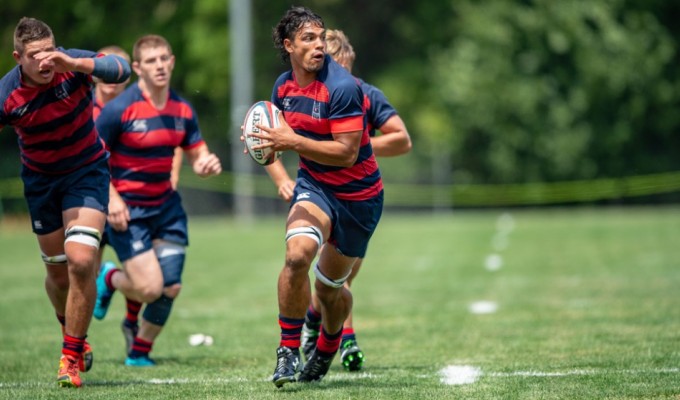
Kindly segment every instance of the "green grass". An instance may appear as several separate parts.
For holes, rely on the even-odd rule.
[[[276,281],[283,257],[283,216],[267,218],[254,226],[226,218],[193,218],[190,222],[191,238],[183,290],[164,333],[156,341],[153,353],[160,365],[151,369],[132,369],[122,366],[124,341],[118,327],[125,307],[118,293],[106,320],[92,322],[89,339],[95,350],[95,365],[84,377],[84,388],[77,390],[58,389],[55,383],[61,332],[43,289],[44,273],[36,243],[25,222],[2,221],[0,231],[0,399],[22,399],[350,399],[680,399],[680,206],[660,208],[570,209],[458,212],[448,215],[407,215],[387,213],[374,237],[364,267],[355,284],[355,328],[368,360],[364,373],[345,373],[337,361],[322,383],[310,385],[292,384],[279,391],[268,381],[274,366],[278,339]],[[447,366],[470,366],[482,372],[473,383],[457,385],[443,384],[440,371]],[[492,314],[471,314],[468,305],[481,300],[497,302],[498,310]],[[188,335],[199,332],[214,336],[212,347],[189,347]],[[502,257],[502,268],[489,272],[483,262],[492,252]],[[513,230],[501,230],[510,215]],[[508,244],[495,249],[495,243]]]

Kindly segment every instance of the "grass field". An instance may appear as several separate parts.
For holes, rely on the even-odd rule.
[[[283,217],[270,217],[251,226],[225,218],[193,218],[184,287],[164,334],[155,343],[153,354],[160,365],[151,369],[132,369],[122,365],[124,341],[118,327],[123,316],[123,299],[117,293],[106,320],[92,322],[89,339],[95,349],[95,365],[84,377],[84,387],[76,391],[56,388],[55,378],[60,348],[60,330],[43,289],[44,273],[35,241],[25,222],[3,221],[0,226],[0,399],[552,399],[680,399],[680,206],[659,208],[619,208],[492,211],[457,211],[450,215],[419,215],[385,214],[355,286],[355,326],[368,363],[362,373],[344,373],[337,361],[321,384],[291,384],[278,391],[270,381],[278,339],[276,281],[283,257]],[[188,335],[200,332],[214,336],[213,346],[189,346]]]

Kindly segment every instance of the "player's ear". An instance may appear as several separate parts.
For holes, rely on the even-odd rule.
[[[293,52],[293,48],[292,41],[289,39],[287,38],[283,40],[283,45],[286,50],[288,53],[292,53]]]
[[[131,65],[132,68],[136,75],[140,76],[141,74],[140,63],[137,61],[133,61]]]
[[[17,64],[20,64],[20,60],[21,56],[16,50],[14,51],[13,51],[12,55],[15,60]]]

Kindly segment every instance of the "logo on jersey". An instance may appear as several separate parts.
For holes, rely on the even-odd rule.
[[[310,197],[310,193],[308,192],[304,192],[297,195],[296,200],[300,200],[309,199]]]
[[[185,132],[184,121],[183,119],[179,117],[175,117],[174,120],[175,127],[175,131],[180,132]]]
[[[68,92],[64,84],[62,82],[62,84],[56,87],[55,88],[55,97],[60,100],[61,100],[65,99],[68,95]]]
[[[132,126],[131,131],[136,132],[145,132],[148,130],[147,121],[142,119],[142,120],[138,119],[133,121],[132,122]]]
[[[312,118],[317,119],[317,120],[321,119],[320,107],[320,103],[316,101],[314,101],[313,105],[312,114]]]
[[[286,110],[290,108],[291,100],[290,98],[286,97],[282,100],[283,107],[285,111]]]
[[[12,111],[13,116],[17,117],[15,118],[20,118],[24,116],[28,110],[29,104],[26,104],[19,107],[18,107]]]

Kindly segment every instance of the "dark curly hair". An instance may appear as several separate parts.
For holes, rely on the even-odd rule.
[[[324,28],[325,28],[323,20],[321,17],[306,7],[297,6],[293,6],[286,12],[277,25],[273,28],[273,32],[272,36],[275,48],[279,50],[282,60],[286,63],[290,60],[290,56],[283,43],[285,39],[293,40],[295,35],[299,29],[307,23]]]

